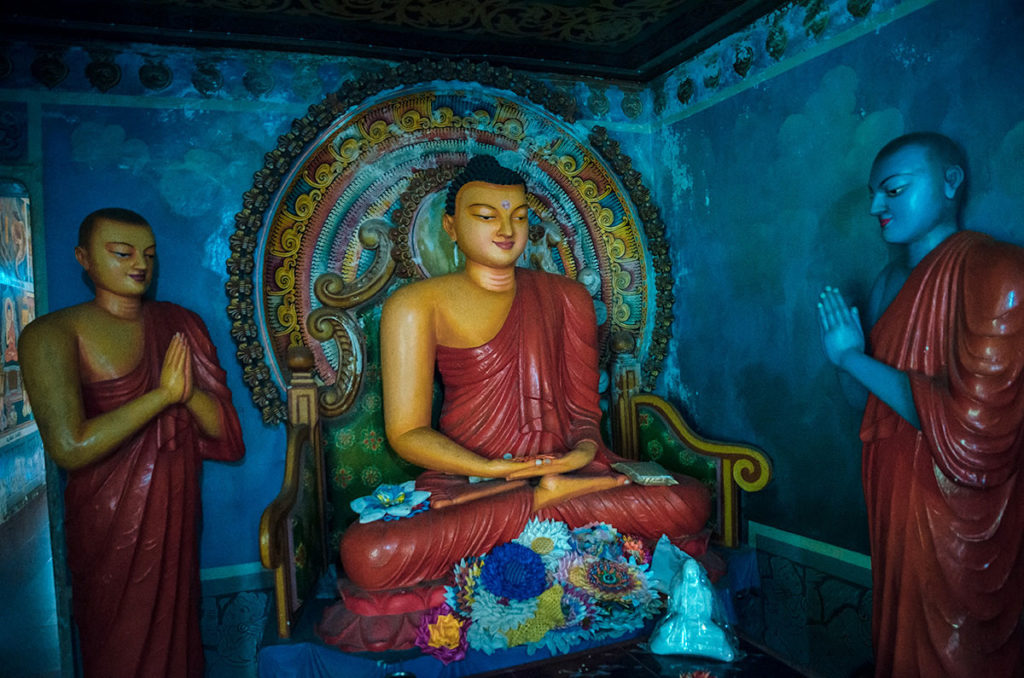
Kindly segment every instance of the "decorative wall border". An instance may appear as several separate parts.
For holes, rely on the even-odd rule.
[[[237,346],[236,355],[243,369],[243,379],[266,423],[275,424],[285,420],[285,407],[282,395],[273,380],[264,349],[261,343],[254,298],[255,288],[252,277],[256,266],[254,257],[259,244],[258,233],[265,225],[267,212],[284,178],[305,149],[341,115],[368,98],[393,88],[433,81],[476,82],[489,87],[510,91],[542,107],[569,122],[575,121],[576,101],[570,94],[550,88],[542,82],[509,69],[469,61],[424,61],[400,64],[391,72],[369,74],[349,82],[319,103],[311,106],[307,115],[293,121],[291,130],[279,138],[276,148],[266,154],[264,167],[255,173],[253,187],[243,195],[243,208],[235,217],[236,230],[229,239],[231,253],[226,263],[229,279],[225,287],[229,300],[227,310],[231,325],[230,333]],[[647,233],[655,272],[655,316],[650,352],[644,359],[643,387],[650,388],[660,371],[671,332],[672,276],[664,225],[639,172],[633,170],[631,161],[603,128],[595,128],[587,139],[620,177]]]

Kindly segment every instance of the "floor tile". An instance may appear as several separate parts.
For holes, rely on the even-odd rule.
[[[26,505],[0,526],[0,600],[4,601],[0,613],[0,664],[5,678],[46,678],[59,675],[60,663],[60,650],[57,632],[56,603],[53,578],[46,496],[41,492],[31,498]]]

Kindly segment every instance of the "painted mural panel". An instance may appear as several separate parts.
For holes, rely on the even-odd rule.
[[[23,327],[35,317],[35,304],[32,267],[30,203],[27,190],[17,181],[0,179],[0,350],[2,354],[2,375],[0,379],[0,479],[0,519],[5,519],[36,488],[42,485],[45,474],[41,446],[30,404],[23,388],[18,355],[17,341]]]

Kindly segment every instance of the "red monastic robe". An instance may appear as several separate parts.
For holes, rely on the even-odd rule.
[[[958,232],[935,249],[916,268],[870,334],[875,358],[908,373],[921,426],[920,432],[874,396],[869,399],[862,426],[864,484],[869,522],[873,575],[873,633],[876,652],[876,676],[890,678],[924,677],[989,678],[1024,675],[1024,482],[1024,307],[1024,250],[973,232]]]
[[[175,332],[183,333],[193,352],[194,387],[211,395],[220,405],[223,438],[211,440],[202,434],[184,404],[168,408],[114,452],[90,466],[69,472],[65,494],[65,528],[72,583],[73,615],[79,629],[84,673],[89,678],[202,677],[204,671],[199,612],[200,592],[197,545],[200,516],[200,469],[202,459],[237,460],[244,454],[240,426],[212,343],[199,316],[172,303],[148,302],[143,305],[145,348],[141,363],[123,378],[82,385],[85,414],[90,419],[158,387],[164,354]]]
[[[592,300],[583,286],[565,277],[526,269],[516,269],[516,297],[500,332],[490,342],[472,349],[437,348],[437,360],[446,392],[439,429],[462,446],[491,459],[510,454],[518,458],[567,453],[584,439],[600,444],[595,460],[577,474],[611,474],[609,464],[620,459],[601,444],[596,325]],[[532,487],[527,483],[496,480],[471,485],[466,478],[427,470],[416,480],[417,488],[432,491],[431,503],[457,500],[464,495],[495,493],[395,521],[354,524],[344,532],[340,549],[346,576],[358,586],[368,590],[394,589],[446,577],[460,559],[481,554],[518,536],[531,517],[561,520],[573,528],[600,521],[653,540],[664,534],[695,556],[705,551],[711,495],[697,480],[679,475],[677,486],[624,486],[583,496],[534,512]]]

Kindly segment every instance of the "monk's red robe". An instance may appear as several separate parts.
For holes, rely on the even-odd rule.
[[[170,303],[148,302],[143,305],[145,348],[140,364],[123,378],[82,385],[85,414],[88,419],[113,409],[158,387],[164,354],[175,332],[182,332],[193,352],[194,387],[205,391],[220,404],[222,436],[219,440],[205,437],[184,405],[169,407],[114,452],[90,466],[69,472],[64,496],[66,541],[72,580],[73,615],[79,629],[84,673],[87,678],[202,677],[204,672],[199,613],[200,594],[197,541],[200,516],[200,469],[202,459],[238,460],[244,452],[240,427],[213,345],[201,320],[194,313]]]
[[[973,232],[958,232],[932,251],[916,268],[871,333],[873,356],[909,374],[921,428],[920,432],[878,399],[870,397],[862,424],[863,478],[868,511],[873,575],[873,630],[877,677],[988,678],[1024,675],[1024,484],[1024,307],[1024,250]]]
[[[565,277],[526,269],[516,269],[516,296],[501,330],[490,342],[472,349],[437,348],[437,360],[445,390],[439,429],[464,447],[489,458],[504,457],[531,458],[541,454],[563,455],[585,439],[600,445],[594,461],[576,474],[612,474],[609,464],[620,459],[601,444],[596,324],[592,300],[583,286]],[[460,559],[481,554],[518,536],[531,517],[561,520],[573,528],[600,521],[652,540],[664,534],[695,556],[706,549],[705,525],[710,513],[710,494],[698,481],[681,475],[676,486],[623,486],[579,497],[534,512],[532,486],[520,481],[510,490],[503,479],[470,485],[466,478],[427,470],[416,480],[417,488],[431,491],[433,504],[456,500],[466,493],[497,492],[492,495],[428,511],[395,521],[377,521],[349,526],[339,546],[346,577],[366,590],[394,589],[446,577]]]

